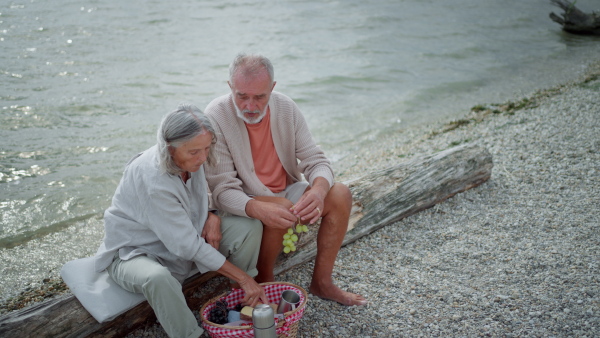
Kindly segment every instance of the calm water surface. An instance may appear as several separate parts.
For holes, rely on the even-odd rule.
[[[304,112],[316,139],[337,164],[360,149],[361,143],[382,141],[390,133],[402,133],[418,125],[461,117],[475,104],[505,101],[576,78],[590,61],[600,55],[600,38],[565,35],[547,14],[561,11],[545,0],[520,1],[443,0],[315,1],[127,1],[18,0],[0,3],[0,299],[14,294],[48,276],[56,274],[65,261],[94,254],[103,236],[102,212],[108,206],[125,162],[134,154],[154,144],[156,126],[163,115],[184,101],[204,108],[212,98],[227,92],[227,65],[238,51],[259,52],[269,56],[275,65],[277,89],[293,97]],[[587,11],[600,9],[597,0],[579,0],[576,5]]]

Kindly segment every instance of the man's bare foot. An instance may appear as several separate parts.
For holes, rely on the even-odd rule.
[[[321,297],[319,298],[335,301],[343,305],[350,306],[359,306],[366,305],[368,302],[363,296],[345,291],[341,290],[340,288],[333,284],[329,285],[331,286],[325,287],[318,287],[311,285],[309,291],[316,296]]]

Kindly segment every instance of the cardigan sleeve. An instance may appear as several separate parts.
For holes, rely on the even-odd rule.
[[[226,95],[212,101],[205,109],[205,113],[210,119],[218,139],[214,149],[218,159],[218,164],[214,166],[206,166],[206,175],[214,203],[217,208],[233,214],[248,217],[245,211],[245,207],[252,195],[263,196],[273,196],[272,192],[262,184],[255,174],[247,132],[243,123],[237,116],[230,95]],[[334,176],[330,162],[321,149],[314,141],[307,124],[298,107],[291,99],[283,94],[273,91],[270,102],[272,125],[272,134],[277,153],[284,167],[290,176],[296,181],[302,180],[302,173],[311,185],[317,177],[323,177],[329,182],[330,188],[333,184]]]
[[[277,92],[272,92],[272,122],[277,127],[272,130],[273,139],[280,159],[285,168],[295,179],[300,180],[302,173],[311,186],[317,177],[322,177],[326,179],[331,187],[334,182],[334,174],[330,161],[325,155],[321,148],[315,142],[304,117],[297,105],[292,99],[281,93]]]
[[[330,187],[333,186],[334,180],[334,174],[330,161],[319,146],[315,142],[309,129],[305,119],[300,112],[294,114],[295,118],[294,120],[296,139],[296,150],[295,155],[299,161],[298,165],[300,172],[302,172],[309,183],[312,187],[314,180],[318,177],[324,177],[328,182]]]
[[[218,98],[209,104],[204,111],[211,121],[217,137],[217,141],[214,147],[214,151],[217,158],[217,164],[205,166],[206,177],[211,193],[213,202],[216,208],[232,214],[247,217],[245,210],[246,203],[252,199],[243,191],[243,183],[239,176],[239,170],[243,171],[247,169],[236,167],[229,144],[241,147],[244,141],[239,134],[231,131],[235,126],[236,121],[233,119],[227,119],[227,110],[222,106],[226,103],[217,103],[224,101],[224,98]],[[234,139],[228,139],[224,136],[226,135]],[[231,128],[226,130],[223,128]]]

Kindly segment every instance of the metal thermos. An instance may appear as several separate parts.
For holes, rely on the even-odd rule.
[[[277,338],[275,323],[274,318],[274,312],[270,305],[264,304],[258,304],[254,309],[252,313],[252,318],[254,333],[254,338]]]

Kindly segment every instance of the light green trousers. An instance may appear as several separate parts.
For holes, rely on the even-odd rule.
[[[170,337],[198,338],[204,331],[187,305],[182,290],[182,285],[168,270],[154,259],[147,256],[138,256],[129,260],[124,261],[117,257],[107,269],[108,273],[115,282],[126,290],[131,292],[144,294],[163,328]],[[257,275],[256,267],[262,234],[262,224],[258,220],[235,216],[221,217],[221,229],[223,237],[220,243],[219,250],[229,261],[253,277]]]

